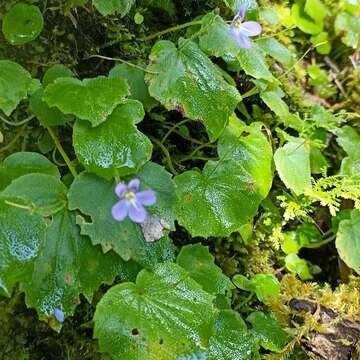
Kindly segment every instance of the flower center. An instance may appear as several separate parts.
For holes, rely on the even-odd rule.
[[[135,198],[135,193],[131,190],[127,190],[124,195],[125,199],[128,201],[132,202]]]
[[[233,25],[236,27],[240,27],[242,22],[241,23],[241,19],[239,17],[235,19]]]

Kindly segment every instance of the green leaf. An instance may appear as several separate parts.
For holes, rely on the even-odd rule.
[[[316,23],[321,24],[323,23],[324,19],[328,13],[329,12],[325,5],[320,1],[322,0],[306,0],[304,10]]]
[[[55,215],[47,231],[45,246],[36,260],[30,281],[22,284],[25,291],[27,305],[36,308],[41,320],[53,317],[54,310],[59,309],[64,312],[65,317],[72,315],[79,301],[79,294],[83,294],[90,303],[94,292],[102,283],[111,283],[118,274],[122,280],[127,280],[132,270],[137,271],[136,264],[123,262],[119,256],[112,252],[103,255],[100,247],[93,247],[88,238],[80,235],[78,227],[75,222],[75,214],[65,210]],[[49,324],[57,330],[61,326],[53,318]]]
[[[38,214],[32,211],[20,199],[1,196],[0,199],[0,291],[7,296],[11,295],[12,289],[17,282],[30,282],[34,259],[39,255],[40,250],[45,238],[45,234],[46,224],[42,217]],[[18,206],[25,206],[23,208]]]
[[[235,285],[239,288],[248,291],[254,291],[259,301],[266,303],[270,298],[274,299],[278,298],[280,291],[280,283],[274,275],[268,274],[255,274],[250,280],[242,275],[235,275],[232,280]]]
[[[252,331],[255,336],[259,339],[262,347],[268,350],[276,352],[280,352],[290,340],[289,336],[284,332],[280,326],[277,321],[272,315],[268,314],[259,311],[255,311],[250,314],[246,320],[251,323],[253,328]]]
[[[104,122],[117,106],[124,101],[125,97],[130,93],[125,79],[121,78],[109,78],[101,76],[91,79],[84,79],[83,81],[73,78],[59,78],[47,86],[44,92],[43,99],[50,107],[56,106],[59,110],[65,114],[72,114],[80,119],[89,121],[92,126],[96,126]]]
[[[219,140],[218,145],[218,152],[220,159],[224,160],[231,159],[236,161],[236,168],[242,171],[244,178],[249,179],[249,192],[253,191],[258,193],[265,199],[271,187],[273,174],[272,167],[272,148],[267,138],[262,131],[263,123],[255,122],[248,126],[244,125],[234,114],[229,119],[229,124]]]
[[[241,67],[247,75],[251,76],[257,79],[263,79],[269,81],[273,81],[275,80],[273,76],[269,70],[264,57],[263,53],[255,43],[251,48],[247,49],[243,48],[240,48],[238,53],[236,57],[239,62]]]
[[[351,218],[347,220],[343,220],[340,222],[336,238],[336,247],[342,260],[351,268],[355,270],[360,275],[360,211],[354,209],[351,213]]]
[[[256,12],[258,7],[256,0],[226,0],[225,3],[227,5],[231,8],[234,14],[238,12],[241,6],[241,5],[245,5],[245,6],[247,10],[247,16],[249,13],[252,14]]]
[[[260,49],[288,68],[290,68],[294,63],[294,57],[290,50],[274,38],[270,37],[268,38],[259,38],[256,42]]]
[[[96,9],[104,16],[111,15],[117,13],[122,17],[123,17],[128,14],[135,1],[133,0],[105,0],[107,1],[101,0],[92,0],[92,2]]]
[[[146,110],[150,110],[159,103],[149,95],[148,89],[144,79],[145,73],[141,69],[130,66],[126,64],[117,64],[109,73],[110,78],[118,77],[122,77],[126,79],[130,87],[130,94],[129,98],[137,100],[141,102]]]
[[[356,49],[360,38],[360,20],[358,14],[351,14],[341,11],[337,16],[335,22],[335,30],[336,34],[341,35],[341,38],[344,44],[353,48]]]
[[[310,34],[317,34],[323,31],[323,22],[317,22],[310,16],[305,11],[305,7],[303,1],[298,1],[292,5],[291,11],[291,15],[296,25],[299,29],[305,33]]]
[[[149,84],[150,95],[157,99],[169,110],[178,110],[186,117],[203,123],[211,141],[217,139],[226,126],[230,115],[241,98],[235,87],[228,84],[224,79],[220,71],[198,47],[195,43],[181,38],[179,42],[179,50],[171,41],[158,41],[152,49],[150,56],[151,63],[148,67],[148,72],[145,77]]]
[[[298,254],[293,253],[286,255],[285,262],[285,267],[291,272],[298,274],[301,279],[303,280],[307,280],[312,279],[312,276],[309,269],[307,262],[303,259],[299,258]]]
[[[73,134],[73,143],[76,154],[79,160],[84,166],[87,171],[95,173],[98,175],[109,179],[134,173],[150,159],[152,151],[152,145],[149,139],[145,135],[138,131],[135,125],[143,119],[144,115],[144,111],[141,103],[135,100],[127,100],[117,107],[108,118],[106,122],[101,124],[94,128],[87,122],[82,120],[77,120],[74,127]]]
[[[183,226],[194,236],[210,237],[211,236],[228,236],[233,232],[239,230],[241,226],[248,223],[256,213],[259,204],[264,197],[254,189],[254,179],[246,173],[238,163],[233,160],[226,161],[216,162],[211,161],[206,164],[202,172],[194,171],[187,171],[182,174],[175,177],[175,181],[179,200],[176,210],[178,221]]]
[[[6,60],[0,60],[0,108],[5,114],[9,116],[13,111],[17,107],[21,100],[25,99],[32,90],[34,86],[34,82],[29,72],[25,70],[22,66],[14,62]]]
[[[76,178],[72,184],[68,195],[69,203],[69,208],[72,210],[78,209],[85,215],[91,218],[90,222],[79,216],[78,221],[81,228],[81,233],[90,237],[94,245],[101,244],[104,252],[112,249],[116,252],[125,260],[133,259],[148,266],[156,263],[159,259],[149,257],[149,252],[152,248],[157,247],[157,243],[145,243],[144,235],[141,226],[127,219],[121,222],[115,221],[111,215],[111,208],[119,200],[114,193],[115,184],[91,174],[83,173]],[[136,176],[141,182],[141,189],[149,188],[155,191],[157,196],[157,202],[154,206],[146,208],[149,213],[155,215],[167,223],[169,227],[173,227],[175,216],[173,213],[173,208],[176,201],[175,189],[170,176],[161,166],[153,163],[147,163]]]
[[[295,194],[299,195],[303,193],[311,187],[310,153],[309,145],[303,139],[291,137],[285,145],[277,149],[274,156],[275,165],[281,179],[288,188],[294,191]]]
[[[182,248],[177,258],[177,264],[184,268],[195,281],[202,286],[203,289],[209,293],[214,295],[219,294],[230,295],[231,291],[234,287],[230,280],[214,262],[214,257],[209,252],[208,248],[200,244],[196,244],[194,245],[187,245]]]
[[[110,353],[114,359],[129,360],[172,360],[185,353],[195,353],[198,348],[206,345],[211,334],[214,311],[212,304],[213,297],[202,289],[187,273],[184,269],[174,263],[158,264],[152,272],[143,269],[139,274],[136,283],[124,283],[113,287],[106,293],[97,306],[94,318],[95,324],[94,336],[99,339],[101,350]]]
[[[60,176],[57,166],[52,163],[44,156],[40,154],[32,152],[18,152],[12,154],[5,159],[0,167],[0,191],[8,185],[14,180],[19,177],[26,174],[37,173],[46,174],[54,176],[59,178]]]
[[[176,210],[178,221],[194,236],[227,236],[252,220],[262,199],[266,197],[270,188],[272,180],[271,164],[272,160],[271,148],[265,137],[261,132],[261,125],[256,123],[248,127],[241,125],[237,117],[232,117],[229,125],[219,143],[218,150],[220,157],[218,162],[210,161],[206,164],[202,172],[191,170],[175,177],[179,199]],[[198,221],[199,217],[203,221]]]
[[[26,202],[32,204],[37,212],[42,214],[44,216],[49,216],[57,212],[66,206],[66,194],[67,190],[63,183],[59,179],[58,177],[46,174],[36,173],[24,175],[12,181],[12,182],[2,193],[3,196],[20,198]]]
[[[47,69],[43,77],[42,82],[43,86],[45,87],[50,84],[54,82],[55,82],[55,80],[59,78],[70,77],[74,77],[73,73],[69,68],[64,65],[60,64],[56,64]]]
[[[222,310],[216,319],[215,324],[215,332],[214,336],[210,338],[209,345],[209,360],[250,360],[254,358],[257,342],[250,332],[248,332],[245,324],[239,315],[239,314],[232,310]]]
[[[240,48],[238,44],[233,37],[229,35],[228,24],[224,21],[222,17],[213,13],[209,13],[202,18],[202,23],[199,38],[199,46],[203,51],[211,56],[221,57],[226,56],[236,56],[238,53]]]
[[[311,43],[315,45],[316,47],[316,51],[320,54],[329,54],[331,50],[332,46],[331,47],[331,42],[329,39],[328,33],[326,32],[322,32],[318,34],[311,36],[311,40],[310,38]],[[320,45],[316,45],[322,43],[325,42],[324,44]]]
[[[67,117],[63,114],[55,107],[51,108],[47,105],[47,103],[42,100],[43,92],[45,91],[41,88],[31,95],[29,102],[29,108],[30,112],[36,116],[42,126],[47,127],[62,125],[66,124]]]
[[[5,15],[3,19],[2,27],[2,31],[7,41],[12,45],[22,45],[32,41],[38,37],[42,30],[44,24],[43,17],[38,7],[34,5],[30,5],[23,3],[18,3],[11,8]]]
[[[289,116],[290,114],[288,106],[282,99],[278,91],[274,90],[268,90],[260,92],[260,97],[265,103],[275,114],[281,118],[285,118]]]
[[[279,117],[281,121],[285,126],[290,127],[298,131],[303,129],[304,125],[301,119],[297,115],[289,113],[289,107],[283,99],[282,101],[283,93],[279,87],[275,90],[268,90],[260,92],[260,97],[269,108]]]
[[[333,131],[337,137],[337,142],[344,150],[347,154],[349,155],[342,160],[340,174],[345,175],[359,177],[360,179],[360,137],[356,130],[350,126],[347,125],[340,128],[333,129]]]

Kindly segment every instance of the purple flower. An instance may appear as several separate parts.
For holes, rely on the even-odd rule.
[[[112,215],[115,220],[122,221],[128,216],[132,221],[138,223],[144,223],[147,217],[147,213],[143,205],[150,206],[156,204],[156,196],[155,192],[151,190],[139,191],[140,179],[133,179],[127,184],[121,183],[116,186],[115,191],[116,195],[119,197],[120,201],[115,204],[112,208]]]
[[[252,44],[249,37],[259,35],[262,29],[260,24],[254,21],[250,21],[242,22],[245,16],[246,10],[246,5],[241,5],[239,10],[232,22],[229,26],[229,33],[236,41],[240,47],[245,48],[251,48]]]
[[[65,318],[64,312],[57,308],[55,308],[54,311],[54,315],[57,320],[61,323],[65,322],[64,321],[64,317]]]

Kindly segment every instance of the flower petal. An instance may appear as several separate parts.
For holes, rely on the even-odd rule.
[[[248,36],[255,36],[260,34],[262,30],[261,25],[258,23],[254,21],[248,21],[243,23],[237,28],[239,28],[238,32],[244,36],[250,37]]]
[[[245,15],[247,8],[246,4],[242,4],[240,7],[238,12],[234,19],[235,21],[235,18],[239,17],[241,22],[242,22],[245,16]]]
[[[112,216],[115,220],[120,221],[124,220],[128,214],[129,210],[129,204],[126,200],[122,200],[118,202],[112,207]]]
[[[116,195],[120,198],[122,198],[123,197],[125,192],[127,189],[127,185],[123,183],[120,183],[116,185],[115,190]]]
[[[145,222],[147,215],[147,213],[145,209],[140,203],[136,202],[135,202],[129,206],[129,216],[132,221],[137,223],[141,223]]]
[[[136,178],[134,179],[133,179],[129,182],[127,186],[129,190],[138,191],[140,184],[140,180]]]
[[[229,33],[234,39],[238,44],[240,47],[245,48],[250,48],[252,44],[248,37],[243,35],[239,32],[239,29],[231,26],[229,28]]]
[[[54,315],[57,320],[61,323],[65,322],[64,321],[64,317],[65,318],[64,312],[57,308],[55,308],[54,311]]]
[[[150,206],[155,204],[156,202],[156,194],[154,191],[150,190],[145,190],[147,191],[143,191],[136,193],[136,201],[143,205],[145,205]]]

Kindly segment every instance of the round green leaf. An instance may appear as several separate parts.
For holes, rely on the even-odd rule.
[[[294,191],[295,194],[299,195],[305,192],[306,190],[311,188],[311,179],[310,156],[310,147],[303,139],[291,137],[285,145],[277,149],[274,156],[275,165],[281,179],[288,188]]]
[[[46,226],[45,222],[41,216],[27,208],[23,201],[20,199],[1,196],[0,199],[0,292],[10,297],[12,289],[17,282],[30,282],[34,261],[39,254],[40,250],[45,238],[45,232]]]
[[[133,67],[126,64],[117,64],[109,73],[110,78],[118,77],[122,77],[126,79],[130,87],[130,91],[131,95],[128,97],[140,101],[143,105],[146,110],[149,110],[158,104],[156,100],[149,95],[148,88],[145,82],[144,75],[145,75],[144,71],[138,68]]]
[[[360,210],[352,210],[350,219],[340,221],[339,227],[336,238],[336,247],[342,260],[351,268],[355,270],[360,275]]]
[[[24,175],[14,180],[2,193],[4,195],[10,197],[15,197],[23,199],[26,203],[30,203],[35,207],[36,211],[44,216],[48,216],[57,212],[66,206],[66,194],[67,190],[64,184],[58,179],[60,178],[51,175],[36,173]]]
[[[65,210],[55,215],[47,231],[45,246],[36,260],[30,281],[23,283],[22,287],[25,291],[27,305],[36,308],[40,319],[52,318],[49,323],[54,329],[59,329],[61,325],[53,318],[54,310],[58,309],[64,312],[65,317],[72,315],[79,300],[80,293],[84,294],[88,301],[92,300],[93,293],[102,283],[111,283],[118,274],[122,280],[127,280],[132,271],[136,273],[138,268],[134,263],[124,263],[119,256],[112,252],[103,255],[100,247],[94,247],[88,238],[80,235],[79,230],[75,222],[75,214]]]
[[[94,128],[89,123],[82,120],[77,120],[74,127],[73,136],[73,142],[76,154],[79,160],[89,172],[93,172],[101,176],[109,179],[118,176],[122,176],[134,173],[150,159],[152,150],[152,145],[149,139],[143,134],[137,130],[136,124],[141,121],[144,116],[144,111],[141,103],[135,100],[128,100],[118,106],[108,118],[107,121]]]
[[[59,78],[47,86],[44,92],[43,99],[50,107],[56,106],[65,114],[72,114],[80,119],[89,121],[92,126],[96,126],[104,122],[117,106],[124,101],[125,97],[130,93],[125,79],[119,77],[111,79],[103,76],[99,76],[92,79],[84,79],[83,81],[73,78]]]
[[[92,0],[92,2],[96,9],[104,16],[110,15],[116,13],[120,14],[121,17],[124,17],[130,10],[134,3],[134,0],[105,0],[107,1],[101,0]]]
[[[112,249],[116,252],[125,260],[134,259],[148,268],[165,257],[159,256],[159,252],[154,250],[158,246],[164,246],[163,254],[166,254],[165,259],[168,259],[165,249],[169,250],[169,246],[159,241],[154,243],[147,243],[144,236],[143,229],[140,225],[132,222],[128,218],[120,222],[114,220],[111,215],[111,208],[119,200],[114,193],[115,184],[91,174],[81,173],[74,181],[70,189],[68,196],[70,209],[78,209],[85,215],[90,216],[91,221],[86,221],[81,217],[77,218],[81,228],[81,233],[87,235],[91,238],[93,244],[100,244],[105,252]],[[173,212],[173,208],[177,199],[175,193],[174,185],[169,174],[159,165],[152,163],[148,163],[143,168],[135,177],[140,179],[141,183],[141,190],[150,188],[156,192],[157,202],[155,205],[147,208],[148,213],[155,215],[166,222],[169,228],[173,226],[175,216]]]
[[[300,1],[298,1],[292,5],[291,11],[291,15],[293,20],[298,28],[305,33],[310,34],[316,34],[320,33],[323,29],[323,21],[319,21],[317,22],[310,16],[305,11],[304,2],[299,0]]]
[[[299,277],[303,280],[307,280],[312,279],[312,274],[311,274],[307,263],[306,260],[300,258],[297,254],[293,253],[289,254],[285,257],[285,266],[289,271],[299,275]]]
[[[195,43],[181,38],[179,42],[179,48],[173,43],[169,41],[158,41],[152,49],[150,56],[151,63],[148,67],[148,72],[145,77],[149,84],[150,95],[161,102],[167,109],[179,111],[183,116],[203,123],[211,140],[217,139],[226,126],[230,115],[241,98],[235,87],[228,84],[223,78],[222,74],[219,70],[199,48]]]
[[[290,340],[290,338],[282,329],[275,318],[271,315],[258,311],[254,311],[248,316],[247,320],[251,323],[253,327],[252,331],[255,336],[260,339],[260,343],[265,349],[270,350],[276,352],[280,352]]]
[[[210,237],[211,236],[227,236],[252,220],[263,197],[258,192],[254,191],[253,184],[253,179],[248,177],[242,170],[238,163],[232,160],[218,162],[208,162],[201,173],[197,171],[187,171],[182,174],[175,177],[179,199],[178,205],[176,209],[177,216],[179,223],[183,226],[194,236]]]
[[[214,311],[212,304],[213,297],[202,289],[195,281],[190,278],[186,271],[176,264],[166,263],[157,265],[152,272],[143,269],[139,274],[136,283],[124,283],[111,288],[104,296],[97,306],[94,319],[95,323],[95,337],[99,339],[101,349],[111,354],[114,359],[129,360],[172,360],[185,353],[192,353],[200,347],[205,346],[211,334]]]
[[[0,190],[4,189],[8,185],[15,179],[23,175],[28,174],[35,173],[39,173],[51,175],[59,178],[60,176],[57,166],[52,163],[44,156],[40,154],[32,152],[18,152],[12,154],[5,159],[0,167]]]
[[[2,31],[4,36],[11,45],[22,45],[26,43],[30,42],[37,38],[41,32],[43,28],[43,17],[38,7],[34,5],[30,5],[23,3],[19,3],[14,5],[4,17],[2,27]]]
[[[60,64],[56,64],[47,69],[43,77],[42,82],[43,86],[45,87],[50,84],[54,82],[55,80],[59,78],[70,77],[74,77],[73,73],[69,68],[64,65]]]
[[[17,107],[21,100],[25,99],[34,86],[34,82],[29,72],[25,70],[22,66],[14,62],[6,60],[0,60],[0,108],[6,115],[10,115],[15,108]]]
[[[219,314],[215,321],[215,334],[210,339],[209,344],[208,357],[205,359],[214,360],[250,360],[255,358],[254,356],[256,353],[257,341],[252,334],[248,332],[245,324],[238,313],[232,310],[222,310]]]
[[[246,178],[250,180],[253,191],[258,192],[261,196],[265,198],[269,192],[272,184],[273,173],[272,166],[272,148],[267,138],[262,131],[263,123],[255,122],[248,126],[244,125],[235,115],[231,115],[230,119],[227,127],[219,140],[218,147],[218,152],[221,159],[230,159],[235,160],[239,169],[244,173]]]
[[[41,125],[45,127],[52,126],[64,125],[67,119],[65,115],[61,113],[59,109],[55,107],[51,108],[47,105],[47,103],[42,100],[43,92],[45,91],[41,88],[31,95],[29,103],[29,108],[30,112],[34,114],[41,124]]]
[[[202,172],[194,171],[188,171],[175,177],[178,195],[180,200],[176,209],[178,221],[194,236],[228,236],[233,232],[239,230],[241,226],[250,222],[256,213],[259,204],[267,196],[272,180],[272,174],[271,170],[272,154],[271,148],[265,137],[261,132],[261,125],[255,124],[249,127],[243,126],[236,117],[231,117],[229,125],[220,139],[218,150],[220,157],[218,162],[209,161],[205,166]]]
[[[234,287],[230,280],[214,262],[214,257],[209,252],[208,248],[200,244],[193,245],[187,245],[182,248],[177,258],[177,264],[187,270],[190,276],[202,286],[204,290],[213,295],[219,294],[230,295],[231,291]]]

